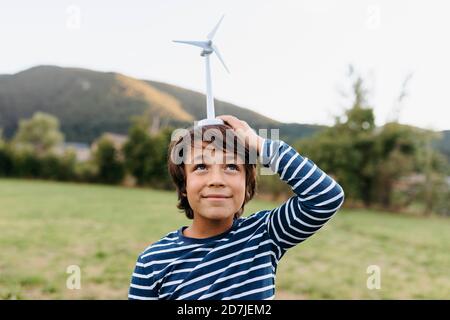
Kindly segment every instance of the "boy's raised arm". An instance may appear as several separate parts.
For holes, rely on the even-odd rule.
[[[251,147],[256,149],[259,155],[259,159],[262,165],[270,168],[279,175],[282,180],[289,184],[296,195],[280,206],[270,211],[267,217],[268,234],[276,246],[280,258],[286,250],[305,240],[316,232],[328,221],[344,202],[344,192],[341,186],[332,178],[324,172],[313,162],[307,158],[302,156],[294,149],[283,141],[264,139],[256,134],[245,121],[240,120],[233,115],[217,116],[230,125],[238,134],[241,138],[250,140]]]
[[[265,167],[269,167],[280,176],[282,180],[289,184],[296,195],[280,206],[270,211],[268,218],[268,233],[277,246],[281,250],[279,259],[283,252],[308,238],[320,229],[333,215],[344,202],[344,192],[341,186],[332,178],[324,172],[313,162],[307,158],[302,156],[294,149],[283,141],[267,139],[261,142],[260,153],[260,162]]]

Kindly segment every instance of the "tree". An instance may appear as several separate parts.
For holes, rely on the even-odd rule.
[[[148,125],[144,122],[134,121],[134,123],[129,130],[128,139],[123,147],[123,151],[125,158],[125,165],[127,169],[136,179],[137,184],[142,186],[150,181],[154,170],[153,165],[154,152],[150,137],[147,131]]]
[[[345,111],[343,115],[336,117],[335,125],[320,132],[312,137],[299,141],[298,148],[311,158],[325,171],[334,174],[346,191],[347,198],[361,201],[367,206],[372,203],[372,190],[374,182],[374,172],[377,159],[374,153],[375,139],[375,118],[367,97],[368,92],[362,77],[358,75],[350,67],[350,77],[352,82],[350,94],[346,95],[350,98],[351,107]]]
[[[118,152],[114,146],[113,142],[106,138],[102,136],[97,143],[97,147],[94,153],[94,161],[98,169],[97,173],[99,182],[107,183],[111,184],[120,183],[124,177],[125,170],[124,168],[124,164],[120,161]]]
[[[10,176],[12,173],[13,169],[13,165],[12,152],[7,142],[3,140],[2,130],[0,127],[0,176]]]
[[[377,202],[381,204],[383,208],[389,208],[393,205],[392,200],[395,185],[399,179],[412,173],[416,170],[418,158],[417,157],[420,146],[420,142],[422,135],[420,131],[412,127],[394,122],[384,125],[376,137],[375,153],[377,157],[374,173],[375,183],[373,190],[373,196]]]
[[[20,149],[27,149],[33,151],[38,157],[48,153],[53,150],[55,146],[56,146],[64,141],[64,137],[59,128],[59,120],[52,115],[40,112],[36,112],[31,119],[20,120],[19,124],[19,128],[13,140],[13,144]]]
[[[324,170],[334,175],[341,184],[346,192],[347,198],[362,202],[365,206],[370,206],[377,202],[385,208],[392,208],[392,195],[395,184],[400,178],[413,172],[417,161],[417,152],[419,145],[420,132],[410,127],[393,122],[377,128],[373,111],[368,102],[368,90],[362,77],[355,74],[351,67],[350,75],[352,80],[351,93],[351,107],[345,111],[343,115],[336,117],[335,125],[319,133],[311,138],[299,141],[298,149],[311,158]]]
[[[171,127],[167,127],[162,129],[157,133],[150,137],[150,142],[153,147],[153,159],[152,163],[153,167],[151,183],[153,187],[168,189],[173,188],[172,182],[170,176],[168,172],[167,164],[168,156],[168,147],[171,140],[172,133],[174,129]]]
[[[417,198],[424,202],[423,214],[428,215],[433,212],[445,215],[450,215],[450,181],[448,173],[450,169],[450,165],[445,155],[432,148],[432,141],[440,138],[440,134],[430,130],[424,130],[419,141],[421,146],[418,153],[417,171],[423,174],[424,178],[418,189]]]
[[[149,116],[134,118],[133,123],[129,131],[128,139],[123,148],[123,152],[125,157],[125,163],[127,170],[135,177],[137,185],[149,185],[160,188],[170,188],[172,185],[167,170],[167,157],[168,147],[173,129],[174,128],[168,127],[157,132],[151,129]]]

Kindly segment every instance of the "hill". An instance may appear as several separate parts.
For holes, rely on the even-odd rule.
[[[205,117],[205,99],[203,94],[164,83],[137,79],[113,72],[100,72],[77,68],[65,68],[53,66],[37,66],[15,74],[0,76],[0,126],[3,130],[5,137],[10,138],[17,128],[19,119],[31,117],[34,112],[41,111],[49,113],[59,118],[66,141],[91,142],[105,131],[126,134],[130,123],[130,117],[142,114],[146,111],[162,125],[191,126],[194,120]],[[256,128],[274,128],[286,126],[299,135],[310,134],[319,126],[286,125],[247,109],[228,103],[216,100],[218,114],[230,113],[242,118]]]
[[[246,121],[255,129],[280,129],[280,137],[287,142],[290,143],[299,138],[309,136],[319,130],[323,129],[325,126],[294,123],[282,123],[245,108],[239,107],[235,105],[215,99],[216,114],[231,114],[241,119]],[[195,115],[195,119],[206,118],[205,101],[205,95],[194,91],[163,83],[154,81],[146,81],[151,85],[169,94],[182,102],[183,108],[190,114]]]
[[[42,66],[32,68],[16,74],[0,78],[0,127],[4,128],[5,137],[10,137],[17,128],[18,120],[22,118],[29,118],[34,112],[39,111],[47,112],[59,118],[62,130],[66,136],[66,141],[90,142],[105,131],[126,133],[129,125],[129,116],[141,114],[149,107],[152,114],[173,119],[177,121],[191,121],[193,117],[184,111],[179,101],[141,81],[115,73],[106,73],[74,68],[63,68],[51,66]]]
[[[172,125],[176,127],[187,127],[193,124],[194,119],[201,119],[205,117],[205,96],[201,93],[165,83],[154,81],[137,79],[114,72],[101,72],[78,68],[66,68],[54,66],[37,66],[18,73],[0,75],[0,126],[6,138],[11,138],[16,130],[20,119],[29,118],[38,110],[55,115],[60,121],[66,141],[90,143],[104,132],[112,132],[120,134],[127,134],[132,116],[140,115],[147,111],[160,126]],[[215,99],[216,114],[232,114],[246,121],[255,129],[280,129],[280,138],[291,144],[298,138],[310,136],[326,126],[291,123],[282,123],[246,108]],[[450,131],[443,131],[443,138],[434,145],[450,159]]]

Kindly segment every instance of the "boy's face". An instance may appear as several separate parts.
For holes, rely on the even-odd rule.
[[[235,213],[241,208],[245,198],[245,170],[242,161],[236,161],[234,153],[227,153],[197,146],[190,149],[190,154],[188,155],[189,163],[185,163],[186,181],[186,189],[188,201],[194,213],[194,217],[212,220],[221,220],[232,219]]]

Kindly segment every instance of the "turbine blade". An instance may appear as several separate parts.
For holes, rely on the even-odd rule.
[[[224,16],[223,14],[219,21],[211,32],[207,35],[207,39],[210,40],[212,40],[223,19],[224,17]]]
[[[209,47],[209,43],[205,41],[187,41],[177,40],[173,40],[173,42],[179,43],[192,45],[203,48],[203,49],[207,49]]]
[[[229,69],[227,67],[223,59],[217,46],[213,44],[212,47],[217,56],[221,62],[228,73],[230,73]]]

